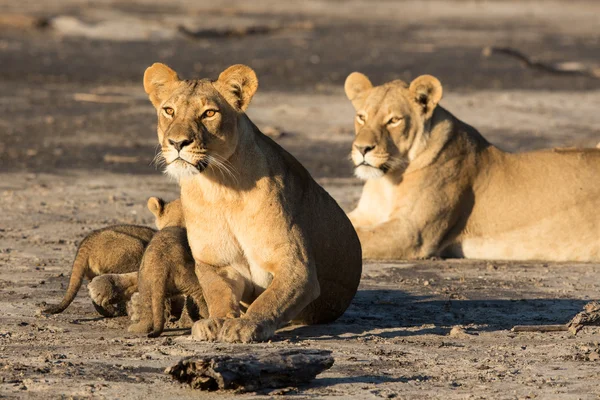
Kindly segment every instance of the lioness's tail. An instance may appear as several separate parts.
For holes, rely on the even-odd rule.
[[[153,289],[151,293],[152,299],[153,330],[148,335],[148,337],[153,338],[160,336],[163,331],[165,322],[165,311],[166,289],[166,282],[160,280],[157,285]]]
[[[83,279],[88,272],[89,266],[89,259],[88,250],[85,242],[82,242],[77,252],[73,265],[68,287],[66,292],[60,304],[56,305],[51,305],[43,310],[43,313],[55,314],[64,311],[72,302],[81,286]]]

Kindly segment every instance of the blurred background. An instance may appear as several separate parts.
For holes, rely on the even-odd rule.
[[[156,61],[165,62],[186,78],[214,78],[230,64],[245,63],[256,70],[261,85],[249,113],[256,123],[302,161],[316,177],[350,177],[352,172],[347,157],[353,133],[352,108],[343,93],[343,81],[352,70],[366,73],[376,85],[392,79],[408,80],[425,73],[436,75],[444,86],[443,106],[477,128],[495,144],[512,151],[560,145],[594,146],[600,140],[599,79],[582,76],[564,76],[524,67],[517,59],[503,55],[482,56],[482,50],[489,46],[509,47],[546,63],[574,62],[585,67],[600,65],[600,3],[596,1],[504,0],[499,1],[435,0],[394,1],[376,0],[364,1],[312,0],[297,2],[266,0],[257,1],[49,0],[0,1],[0,6],[0,105],[0,172],[19,171],[63,173],[68,170],[147,174],[159,173],[149,164],[155,153],[155,117],[141,85],[144,69]]]

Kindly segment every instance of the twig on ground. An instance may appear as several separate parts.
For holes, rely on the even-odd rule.
[[[312,30],[315,26],[310,22],[294,22],[296,23],[282,24],[256,25],[243,27],[227,28],[210,28],[193,30],[181,25],[177,28],[179,32],[191,38],[196,39],[228,38],[245,37],[245,36],[267,34],[285,30]]]
[[[510,330],[513,332],[551,332],[564,331],[568,331],[567,325],[516,325]]]
[[[575,335],[586,325],[600,325],[600,302],[589,302],[584,307],[584,311],[579,313],[566,324],[562,325],[516,325],[510,330],[513,332],[547,332],[568,331]]]
[[[600,67],[589,67],[579,62],[548,63],[536,60],[513,48],[489,46],[483,49],[482,54],[485,57],[489,57],[493,55],[505,55],[519,60],[523,66],[549,73],[568,76],[583,76],[596,79],[600,79]]]

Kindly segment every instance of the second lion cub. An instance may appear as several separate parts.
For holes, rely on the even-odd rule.
[[[180,200],[166,204],[161,199],[153,197],[148,200],[148,207],[156,217],[156,225],[160,230],[152,238],[144,254],[138,276],[139,304],[140,321],[128,327],[128,332],[147,333],[149,337],[157,337],[162,333],[165,322],[165,300],[170,296],[182,293],[191,298],[199,310],[200,316],[208,318],[208,311],[198,279],[195,273],[195,264],[189,247],[187,243],[187,235],[182,215]],[[180,215],[179,219],[174,217]]]

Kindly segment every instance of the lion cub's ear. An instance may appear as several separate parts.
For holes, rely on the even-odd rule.
[[[228,68],[220,74],[218,79],[215,83],[218,90],[233,107],[240,111],[245,111],[258,88],[258,80],[256,74],[249,66],[238,64]]]
[[[409,90],[417,104],[422,107],[425,118],[431,117],[433,111],[441,99],[443,93],[442,86],[439,80],[433,76],[429,75],[422,75],[413,80],[410,85]]]
[[[356,110],[359,108],[362,102],[362,94],[367,90],[371,89],[373,86],[371,82],[366,75],[358,72],[352,72],[346,79],[344,87],[347,98],[351,101]]]
[[[167,97],[173,90],[172,84],[177,82],[180,80],[176,72],[163,63],[155,63],[145,70],[143,82],[145,91],[149,96],[150,100],[154,106],[158,108]]]
[[[147,206],[148,208],[156,218],[160,217],[164,211],[165,203],[161,198],[155,197],[151,197],[148,199]]]

